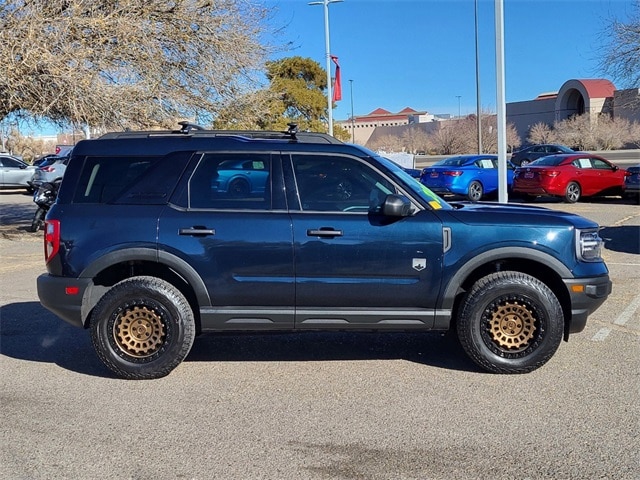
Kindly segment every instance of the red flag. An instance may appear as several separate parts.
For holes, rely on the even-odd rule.
[[[335,79],[333,87],[333,92],[332,101],[335,102],[342,100],[341,84],[340,67],[338,63],[338,56],[331,56],[331,60],[335,63],[336,67],[335,72]]]

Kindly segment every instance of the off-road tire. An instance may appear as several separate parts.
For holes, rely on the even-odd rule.
[[[111,288],[96,305],[90,317],[90,324],[92,341],[98,357],[107,367],[119,376],[128,379],[152,379],[166,376],[183,361],[192,347],[195,335],[195,324],[193,312],[187,300],[179,290],[168,282],[154,277],[140,276],[123,280]]]
[[[533,371],[546,363],[554,354],[562,339],[564,328],[564,320],[562,308],[556,296],[546,285],[534,277],[520,272],[506,271],[488,275],[477,281],[467,294],[461,307],[456,326],[459,340],[467,355],[478,365],[489,372],[498,373],[525,373]]]

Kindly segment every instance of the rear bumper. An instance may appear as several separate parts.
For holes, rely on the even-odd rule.
[[[65,321],[75,326],[83,328],[86,325],[84,320],[88,314],[83,307],[87,304],[84,300],[90,291],[93,284],[92,279],[86,278],[76,278],[58,277],[47,274],[42,274],[37,279],[37,288],[38,296],[42,305],[49,310]]]
[[[607,275],[597,277],[576,279],[565,279],[564,282],[570,295],[571,307],[571,319],[566,333],[576,333],[581,331],[585,328],[588,316],[596,310],[606,299],[612,290],[612,283]]]

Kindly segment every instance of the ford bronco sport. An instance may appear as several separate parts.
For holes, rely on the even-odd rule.
[[[481,368],[498,373],[525,373],[547,363],[563,339],[584,329],[588,315],[601,305],[612,290],[607,268],[602,259],[598,225],[582,217],[539,207],[489,203],[446,203],[392,162],[360,146],[343,143],[327,135],[297,132],[294,126],[288,132],[212,131],[185,123],[180,130],[112,133],[76,144],[56,202],[47,216],[44,241],[47,273],[37,279],[40,303],[70,324],[89,329],[97,355],[116,375],[137,380],[166,376],[188,355],[196,335],[203,332],[314,331],[456,331],[464,350]]]

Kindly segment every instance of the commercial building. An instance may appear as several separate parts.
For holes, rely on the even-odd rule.
[[[544,123],[551,126],[574,115],[590,114],[594,119],[603,114],[640,122],[640,89],[617,90],[611,81],[604,79],[572,79],[565,82],[558,91],[542,94],[532,100],[506,103],[507,122],[515,126],[524,144],[531,128],[535,123]],[[439,122],[451,119],[451,115],[436,115],[407,107],[399,112],[395,113],[379,108],[368,114],[336,122],[350,133],[353,142],[365,145],[376,131],[374,136],[391,135],[402,135],[407,125],[418,124],[427,132],[439,128]]]

